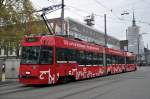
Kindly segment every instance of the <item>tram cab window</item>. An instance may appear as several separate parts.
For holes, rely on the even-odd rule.
[[[38,64],[39,63],[39,59],[40,47],[38,46],[25,46],[22,48],[21,59],[21,64]]]
[[[53,52],[52,54],[53,50],[51,47],[45,46],[40,46],[42,47],[38,46],[25,46],[22,48],[21,63],[22,64],[52,64],[53,58]]]

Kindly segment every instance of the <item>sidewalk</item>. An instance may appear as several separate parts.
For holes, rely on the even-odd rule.
[[[2,82],[3,81],[0,81],[0,85],[8,84],[15,83],[19,83],[18,79],[6,79],[6,80]]]

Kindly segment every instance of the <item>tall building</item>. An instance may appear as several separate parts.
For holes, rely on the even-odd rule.
[[[134,15],[134,11],[133,14],[132,26],[129,26],[127,30],[127,34],[128,46],[128,51],[131,52],[135,53],[136,54],[140,54],[140,55],[144,54],[144,43],[142,35],[140,33],[140,27],[136,25],[135,16]]]

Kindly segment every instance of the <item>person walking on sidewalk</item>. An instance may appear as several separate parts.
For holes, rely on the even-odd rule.
[[[2,66],[2,80],[0,81],[4,82],[5,80],[5,71],[6,67],[4,63]]]

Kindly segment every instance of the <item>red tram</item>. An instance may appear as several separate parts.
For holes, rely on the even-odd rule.
[[[22,42],[22,56],[19,71],[19,81],[24,84],[52,84],[60,82],[65,82],[69,80],[77,80],[95,77],[100,76],[113,74],[136,70],[135,57],[134,53],[125,52],[108,48],[106,48],[102,46],[90,43],[83,41],[76,40],[58,36],[34,36],[32,37],[25,37],[23,41]],[[104,66],[104,55],[106,55],[106,66]]]

